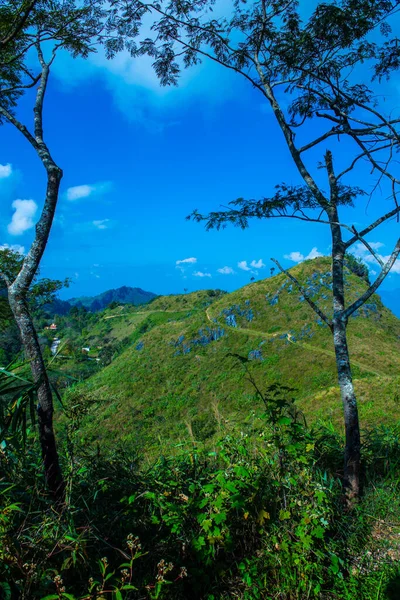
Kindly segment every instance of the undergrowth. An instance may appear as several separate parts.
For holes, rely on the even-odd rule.
[[[310,598],[337,599],[393,600],[399,597],[399,432],[395,428],[376,429],[364,437],[364,487],[362,501],[349,512],[342,503],[341,474],[342,441],[334,429],[327,426],[308,428],[291,397],[291,390],[275,384],[262,393],[264,413],[253,418],[253,435],[244,434],[238,427],[219,424],[219,437],[213,451],[194,441],[170,457],[165,454],[149,467],[139,466],[140,447],[137,455],[120,447],[106,453],[100,448],[88,450],[80,445],[80,421],[85,411],[76,399],[65,408],[69,419],[68,433],[60,452],[67,481],[67,500],[57,511],[46,493],[39,454],[31,431],[27,433],[25,445],[17,432],[9,432],[3,441],[0,456],[0,597],[6,599],[142,599],[147,598],[184,599],[302,600]]]

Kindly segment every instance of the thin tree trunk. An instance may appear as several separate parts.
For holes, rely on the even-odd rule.
[[[20,332],[23,345],[30,364],[33,380],[37,388],[38,405],[37,410],[39,436],[46,481],[49,489],[56,500],[60,502],[64,500],[65,486],[59,462],[53,426],[53,399],[51,389],[38,338],[31,316],[24,297],[15,295],[11,289],[8,296],[9,303]]]
[[[360,432],[357,403],[352,378],[346,331],[347,319],[344,315],[345,306],[344,287],[344,262],[345,248],[342,238],[340,226],[338,224],[338,213],[334,204],[330,215],[332,239],[332,271],[333,293],[333,312],[332,329],[336,360],[337,373],[344,413],[345,435],[344,480],[344,486],[349,500],[357,498],[360,490],[360,464],[361,460],[360,447]]]
[[[36,226],[36,236],[28,253],[24,260],[21,270],[12,284],[8,286],[8,295],[11,308],[20,331],[23,345],[30,364],[34,382],[37,386],[38,404],[38,419],[39,435],[46,481],[50,491],[58,502],[63,502],[65,489],[57,451],[53,426],[53,400],[51,388],[37,335],[27,304],[27,298],[30,287],[38,268],[47,243],[57,203],[62,172],[51,159],[45,155],[45,164],[47,172],[47,184],[46,197],[41,216]]]
[[[341,318],[336,318],[333,323],[333,333],[338,379],[344,411],[345,435],[344,478],[344,484],[346,491],[347,498],[351,501],[359,496],[360,488],[360,473],[361,453],[360,432],[357,403],[352,378],[348,348],[347,344],[346,325]]]
[[[24,260],[20,271],[12,283],[6,279],[10,306],[20,331],[27,358],[30,362],[33,379],[37,386],[39,435],[46,479],[49,489],[58,501],[63,501],[65,486],[60,468],[53,427],[53,401],[51,388],[37,336],[27,304],[27,298],[31,284],[38,270],[50,234],[58,199],[60,183],[63,173],[53,159],[43,137],[43,106],[51,65],[55,55],[55,50],[49,63],[45,62],[39,41],[35,46],[42,69],[34,107],[34,135],[11,113],[0,105],[0,113],[21,132],[36,152],[46,171],[47,177],[46,197],[40,217],[36,225],[35,238]]]

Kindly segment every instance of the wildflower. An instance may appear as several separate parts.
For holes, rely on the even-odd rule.
[[[162,559],[157,565],[158,572],[156,577],[156,581],[161,582],[165,581],[165,575],[174,568],[174,565],[171,563],[166,564],[164,559]]]
[[[132,533],[127,536],[127,545],[130,550],[133,551],[137,552],[141,550],[141,546],[140,541],[138,537],[134,537]]]
[[[188,575],[186,567],[182,566],[180,569],[180,576],[179,574],[180,578],[188,577],[186,576]]]

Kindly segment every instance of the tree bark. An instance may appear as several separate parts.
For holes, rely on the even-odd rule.
[[[11,285],[8,295],[9,303],[20,332],[23,345],[30,364],[33,380],[37,388],[38,405],[37,410],[39,436],[46,481],[49,489],[56,500],[62,502],[64,498],[65,487],[59,462],[53,426],[53,400],[51,388],[36,331],[24,296],[16,294]]]
[[[331,221],[332,249],[333,312],[332,329],[336,360],[337,373],[344,413],[345,435],[344,478],[344,485],[349,502],[359,497],[360,487],[360,473],[361,453],[360,432],[357,403],[353,384],[347,340],[347,318],[344,314],[345,308],[344,285],[344,265],[345,245],[342,240],[341,229],[338,222],[337,206],[333,205],[329,216]]]
[[[22,342],[28,359],[30,363],[33,380],[37,387],[38,405],[37,411],[38,417],[39,438],[44,466],[45,476],[48,487],[57,502],[63,502],[65,493],[65,487],[59,462],[53,426],[53,398],[50,384],[37,335],[27,304],[27,297],[30,287],[38,268],[47,243],[56,208],[62,175],[62,171],[55,164],[48,152],[43,152],[45,165],[47,173],[47,184],[46,197],[41,216],[36,226],[36,233],[34,241],[23,263],[21,270],[12,284],[8,286],[8,294],[10,306],[20,331]]]
[[[53,427],[53,399],[50,384],[35,328],[27,304],[27,298],[30,287],[39,267],[50,233],[58,200],[59,188],[63,173],[53,159],[43,137],[43,106],[51,65],[55,55],[55,49],[49,63],[45,62],[40,42],[37,42],[36,47],[40,64],[42,68],[33,111],[34,115],[34,134],[5,108],[0,106],[0,114],[19,130],[36,152],[46,171],[47,177],[47,185],[45,201],[40,217],[36,225],[35,238],[24,260],[20,271],[12,283],[6,279],[10,305],[20,332],[26,355],[30,363],[34,383],[37,387],[39,435],[46,479],[49,489],[58,502],[64,499],[65,487],[59,462]]]
[[[361,452],[360,432],[357,403],[352,378],[348,348],[347,343],[346,324],[341,317],[334,318],[333,325],[333,333],[338,379],[344,411],[345,435],[344,478],[344,486],[346,491],[346,495],[349,501],[356,499],[359,495],[360,491],[360,474]]]

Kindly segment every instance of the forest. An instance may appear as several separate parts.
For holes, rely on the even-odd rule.
[[[398,75],[400,64],[400,2],[396,0],[36,0],[0,0],[0,187],[2,205],[0,259],[0,600],[54,600],[225,599],[260,600],[395,600],[400,598],[400,320],[384,301],[400,272],[399,203],[400,112]],[[129,84],[139,81],[134,97],[102,87],[93,74],[100,65],[114,76],[124,64]],[[89,172],[93,165],[106,173],[113,168],[127,179],[71,186],[75,172]],[[164,117],[174,102],[185,119],[179,94],[194,100],[193,129]],[[218,137],[228,112],[230,134],[201,148],[206,112]],[[118,130],[117,102],[135,116],[122,125],[123,137],[109,147],[106,131]],[[171,257],[169,244],[179,256],[170,275],[161,257],[155,267],[151,252]],[[198,85],[219,96],[217,103],[204,111]],[[241,260],[243,239],[267,259]],[[150,146],[133,136],[146,121]],[[183,245],[209,255],[203,262],[188,252],[183,259]],[[290,251],[307,241],[312,251]],[[163,139],[177,143],[163,154]],[[90,130],[89,147],[77,148]],[[161,126],[148,116],[160,111]],[[143,80],[151,87],[152,100],[145,94]],[[123,162],[130,151],[134,159],[130,167]],[[82,277],[83,266],[99,254]],[[105,234],[102,247],[93,234]],[[150,159],[149,173],[139,173]],[[147,196],[140,195],[142,176]]]

